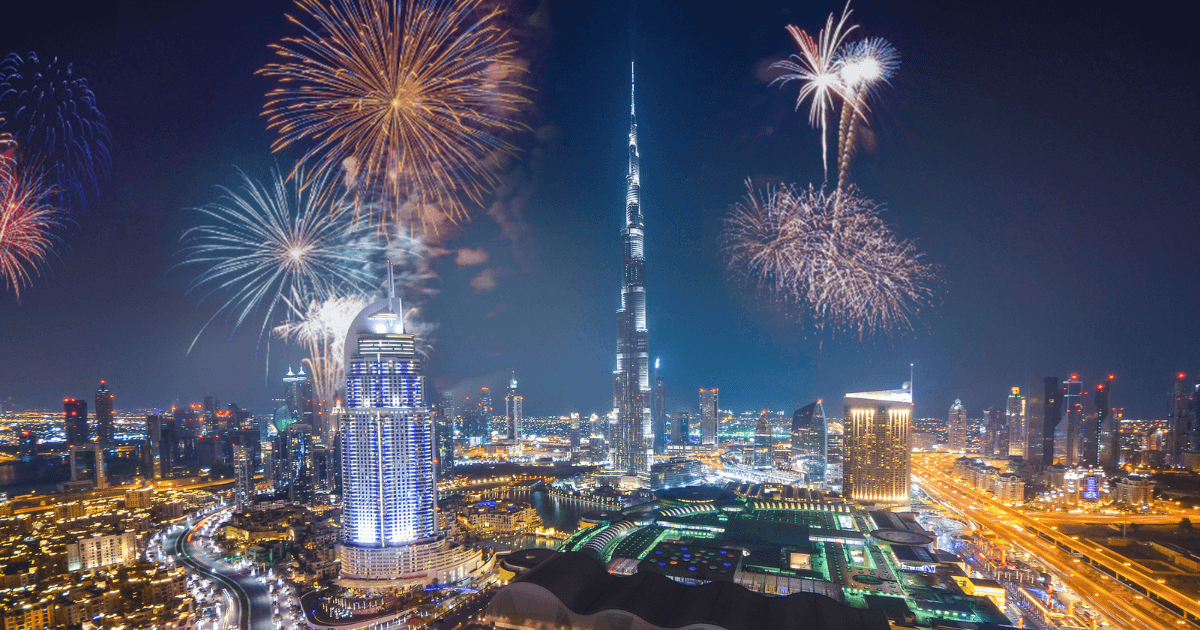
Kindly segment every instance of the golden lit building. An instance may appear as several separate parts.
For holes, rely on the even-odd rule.
[[[851,499],[858,501],[897,503],[908,503],[910,498],[911,459],[910,422],[912,407],[912,393],[910,389],[847,393],[844,400],[844,456],[843,491]]]

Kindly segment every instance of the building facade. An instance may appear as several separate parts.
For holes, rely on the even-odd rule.
[[[965,409],[960,399],[956,399],[949,411],[947,441],[949,450],[955,452],[963,452],[967,449],[968,429],[968,423]]]
[[[911,463],[910,422],[913,403],[911,389],[899,389],[845,394],[843,416],[844,438],[843,491],[852,500],[891,503],[907,503],[910,497]]]
[[[719,388],[699,389],[699,412],[701,427],[701,445],[716,445],[719,407]]]
[[[521,435],[521,425],[523,418],[523,398],[518,391],[518,382],[514,372],[511,377],[505,399],[505,414],[507,439],[511,441],[519,440]]]
[[[102,380],[95,397],[95,411],[97,442],[103,445],[112,444],[114,439],[114,396],[106,386],[106,382]]]
[[[65,427],[67,444],[71,446],[80,446],[86,444],[89,440],[88,414],[86,401],[75,399],[64,399]]]
[[[818,485],[826,481],[828,460],[828,441],[826,420],[822,402],[819,400],[795,411],[792,418],[791,431],[791,452],[792,468],[805,474],[805,481],[810,485]]]
[[[1008,433],[1009,456],[1019,456],[1024,457],[1026,453],[1027,432],[1026,423],[1026,402],[1020,391],[1020,387],[1012,387],[1007,401],[1006,410]]]

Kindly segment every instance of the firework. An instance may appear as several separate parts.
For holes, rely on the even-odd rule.
[[[104,117],[96,107],[96,100],[85,78],[75,76],[72,65],[55,60],[44,64],[34,52],[23,57],[14,53],[0,61],[0,120],[0,134],[8,133],[15,144],[17,157],[24,163],[41,165],[48,169],[51,181],[61,195],[63,205],[84,204],[89,191],[95,192],[109,165],[111,136]]]
[[[836,24],[833,13],[829,15],[825,28],[820,31],[816,40],[805,31],[794,25],[786,27],[802,53],[771,65],[787,72],[771,82],[785,84],[791,81],[800,81],[801,85],[796,104],[797,111],[806,99],[811,99],[809,123],[821,128],[822,157],[826,182],[828,178],[827,148],[827,130],[828,114],[834,107],[834,96],[844,98],[844,88],[840,74],[838,51],[847,35],[858,26],[846,25],[852,12],[848,2]]]
[[[882,207],[852,189],[827,193],[822,189],[787,186],[769,187],[757,195],[749,185],[746,197],[732,208],[721,237],[722,250],[731,268],[772,290],[781,299],[803,305],[819,327],[841,328],[862,335],[910,330],[918,309],[930,301],[936,281],[935,268],[926,262],[914,243],[898,236],[881,218]]]
[[[462,195],[476,203],[497,185],[498,158],[515,153],[515,148],[497,135],[520,127],[512,118],[525,102],[523,86],[514,77],[522,71],[514,57],[515,44],[507,31],[499,26],[500,9],[485,7],[483,0],[297,0],[297,5],[312,23],[291,17],[306,33],[271,46],[282,60],[265,66],[259,73],[280,79],[280,86],[269,93],[264,113],[280,136],[273,146],[277,151],[295,144],[308,144],[318,172],[341,171],[358,191],[385,190],[392,210],[376,218],[382,222],[405,219],[396,209],[413,203],[424,226],[439,220],[430,216],[434,207],[453,221],[465,217]]]
[[[344,346],[347,333],[355,317],[370,303],[370,299],[362,295],[347,297],[332,297],[322,301],[311,301],[297,320],[284,323],[274,328],[274,333],[282,339],[298,342],[306,347],[310,355],[305,361],[309,366],[312,373],[317,396],[323,414],[329,401],[333,400],[344,379]]]
[[[184,259],[181,264],[200,266],[200,273],[188,291],[208,288],[201,300],[218,293],[225,299],[213,318],[222,313],[235,320],[234,330],[251,317],[262,317],[260,336],[284,319],[300,317],[311,302],[322,302],[335,296],[371,289],[374,277],[369,269],[373,241],[362,237],[368,226],[354,219],[353,205],[334,195],[335,181],[326,174],[315,176],[302,186],[305,170],[298,165],[295,179],[273,169],[270,185],[263,185],[239,171],[243,184],[236,191],[223,187],[221,200],[196,209],[203,224],[188,229],[182,236]]]
[[[878,98],[880,88],[888,83],[899,67],[899,54],[893,46],[882,38],[873,38],[845,44],[838,53],[839,76],[844,87],[844,97],[839,128],[838,183],[839,190],[845,190],[850,184],[850,166],[854,153],[858,124],[867,121],[866,115],[870,108],[870,103]]]
[[[19,168],[17,162],[0,152],[0,285],[10,287],[19,301],[21,288],[29,286],[59,241],[54,232],[64,225],[61,210],[53,201],[58,194],[53,187],[45,185],[35,170]],[[0,150],[4,144],[0,138]]]

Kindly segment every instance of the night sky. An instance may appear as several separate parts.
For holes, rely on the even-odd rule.
[[[874,150],[860,153],[854,177],[866,194],[887,204],[886,218],[941,265],[945,286],[935,307],[921,315],[916,334],[872,340],[814,335],[787,310],[727,275],[715,247],[721,218],[743,193],[745,180],[821,183],[819,136],[793,108],[795,91],[766,85],[765,66],[793,50],[785,25],[816,29],[840,2],[645,2],[635,7],[606,2],[530,0],[511,7],[535,104],[523,119],[533,131],[516,138],[524,149],[492,214],[476,208],[473,221],[440,245],[447,250],[485,248],[487,263],[460,267],[451,253],[434,261],[436,295],[425,306],[438,328],[426,372],[438,386],[469,394],[485,383],[499,388],[511,369],[520,375],[528,415],[606,411],[611,405],[631,54],[636,59],[652,355],[662,355],[671,409],[695,409],[697,387],[720,387],[722,407],[793,409],[818,397],[836,401],[844,392],[898,387],[915,362],[918,416],[943,415],[956,397],[975,415],[1004,401],[1009,386],[1026,384],[1030,368],[1044,375],[1080,373],[1086,384],[1114,372],[1114,402],[1133,417],[1163,417],[1173,373],[1200,370],[1197,341],[1200,308],[1198,238],[1197,42],[1187,21],[1149,9],[1104,13],[1095,3],[855,1],[855,17],[867,35],[888,37],[903,55],[900,72],[873,124]],[[107,379],[120,408],[162,406],[214,396],[260,411],[281,391],[281,373],[302,351],[271,343],[271,375],[254,327],[235,333],[219,320],[187,355],[192,339],[218,306],[184,293],[195,271],[177,268],[180,234],[196,216],[185,210],[216,199],[215,185],[236,185],[235,165],[260,178],[298,156],[272,153],[261,105],[272,81],[253,74],[271,59],[268,44],[298,31],[285,22],[286,0],[198,2],[15,3],[6,9],[0,53],[31,51],[68,60],[88,79],[114,135],[112,172],[45,273],[20,299],[0,293],[0,400],[12,396],[18,408],[58,408],[64,396],[91,398],[100,379]]]

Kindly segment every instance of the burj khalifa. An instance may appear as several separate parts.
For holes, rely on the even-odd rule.
[[[615,426],[612,437],[611,468],[628,474],[647,473],[652,460],[651,411],[651,388],[646,307],[644,243],[644,225],[640,199],[640,159],[637,143],[637,128],[634,103],[633,69],[631,64],[631,113],[629,136],[629,156],[624,226],[621,232],[623,248],[621,291],[621,306],[617,313],[617,339],[616,366],[613,374]]]

